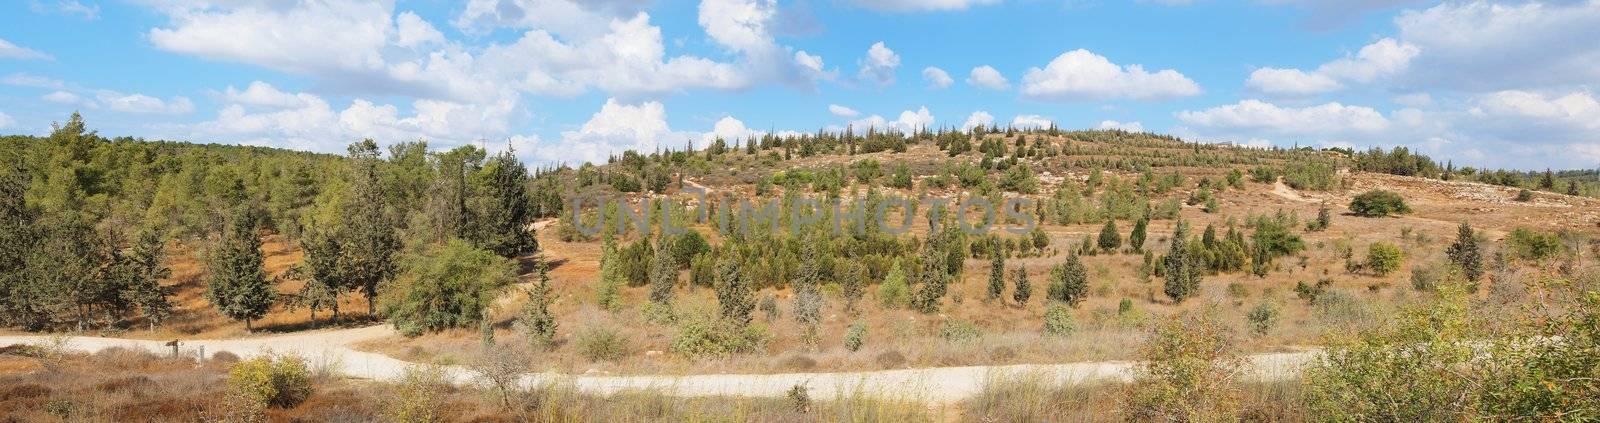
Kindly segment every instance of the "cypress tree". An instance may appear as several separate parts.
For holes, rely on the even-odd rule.
[[[223,314],[233,319],[244,321],[248,331],[253,331],[252,322],[264,316],[276,299],[276,291],[268,281],[263,266],[264,259],[255,218],[247,209],[241,209],[232,220],[228,232],[224,235],[213,256],[209,268],[207,299]]]
[[[678,276],[678,267],[674,262],[673,256],[666,246],[666,242],[664,238],[655,243],[649,278],[650,284],[649,297],[650,301],[659,305],[670,306],[673,296],[673,292]]]
[[[377,316],[376,303],[379,287],[392,278],[397,271],[395,257],[401,245],[386,209],[386,202],[379,174],[378,146],[371,139],[349,145],[348,149],[353,169],[354,195],[351,203],[346,205],[345,225],[339,233],[340,262],[343,269],[339,273],[345,280],[341,285],[348,289],[361,291],[367,300],[369,316]]]
[[[536,266],[537,279],[534,285],[525,291],[529,298],[528,302],[524,304],[519,319],[529,334],[530,339],[534,342],[535,346],[547,348],[553,346],[558,323],[549,309],[552,293],[547,266],[541,263]]]
[[[717,275],[715,285],[716,294],[722,318],[740,325],[748,325],[752,319],[751,314],[756,305],[753,290],[743,274],[740,260],[735,253],[730,250],[724,253],[722,258],[717,262]]]
[[[944,260],[946,257],[933,242],[928,242],[923,247],[919,262],[921,266],[918,273],[918,290],[912,302],[913,308],[924,314],[930,314],[938,311],[941,305],[942,297],[946,294],[948,281],[947,266]]]
[[[991,242],[991,264],[987,294],[987,300],[993,300],[998,299],[1003,293],[1005,288],[1004,273],[1004,255],[1000,250],[999,242]]]
[[[173,305],[169,299],[170,292],[167,288],[160,285],[160,281],[170,275],[170,269],[162,264],[164,253],[164,242],[156,231],[147,229],[140,232],[138,239],[128,255],[121,256],[124,260],[113,264],[113,269],[124,282],[117,284],[123,286],[126,303],[139,308],[143,314],[151,331],[171,314]]]
[[[1148,217],[1141,217],[1136,223],[1129,236],[1129,247],[1137,252],[1141,251],[1146,240],[1149,220]]]
[[[528,176],[526,168],[513,156],[511,151],[505,151],[489,160],[482,170],[482,183],[479,194],[474,200],[476,207],[473,240],[479,247],[492,251],[503,257],[511,258],[536,252],[539,244],[531,227],[535,217],[528,191]]]
[[[1447,248],[1446,253],[1451,263],[1462,270],[1464,276],[1470,281],[1476,282],[1481,278],[1484,272],[1480,250],[1475,238],[1474,231],[1467,222],[1462,222],[1458,229],[1458,236],[1455,242]]]
[[[1113,219],[1108,219],[1099,234],[1098,241],[1099,248],[1109,253],[1114,252],[1120,247],[1122,242],[1120,234],[1118,233]]]
[[[1020,306],[1025,306],[1028,302],[1032,295],[1030,282],[1028,280],[1025,267],[1021,266],[1013,270],[1014,289],[1013,296],[1013,300]]]
[[[1051,273],[1052,281],[1047,293],[1049,299],[1067,304],[1075,307],[1082,303],[1087,297],[1088,291],[1087,270],[1078,255],[1069,255],[1065,261],[1053,268]]]
[[[1198,288],[1201,276],[1199,267],[1187,247],[1187,223],[1180,220],[1173,235],[1169,252],[1163,259],[1162,268],[1165,280],[1164,291],[1175,303],[1180,303],[1185,299],[1193,295]]]

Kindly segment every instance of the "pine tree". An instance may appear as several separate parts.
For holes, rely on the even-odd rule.
[[[1576,180],[1569,180],[1566,191],[1566,195],[1575,196],[1581,195],[1580,189]]]
[[[1462,222],[1458,229],[1458,236],[1455,242],[1447,248],[1446,253],[1451,263],[1462,271],[1464,276],[1470,281],[1475,282],[1481,278],[1484,272],[1481,254],[1476,240],[1474,231],[1467,222]]]
[[[479,188],[479,195],[474,198],[476,221],[473,226],[473,241],[481,248],[487,249],[507,258],[538,252],[538,243],[531,226],[536,217],[528,191],[528,176],[526,168],[513,156],[511,151],[505,151],[488,161],[482,171],[482,184]]]
[[[1547,169],[1542,175],[1539,183],[1539,187],[1543,190],[1549,191],[1554,189],[1555,183],[1553,174],[1551,170]]]
[[[1143,251],[1143,246],[1146,240],[1149,220],[1148,217],[1141,217],[1136,223],[1129,236],[1129,247],[1136,252]]]
[[[244,321],[248,332],[253,330],[252,321],[265,316],[276,299],[276,290],[268,282],[263,266],[264,258],[257,231],[256,217],[247,209],[242,208],[232,219],[229,229],[215,251],[210,264],[207,298],[221,313],[233,319]]]
[[[1099,234],[1098,241],[1098,247],[1106,252],[1111,253],[1120,248],[1122,240],[1118,232],[1113,219],[1108,219]]]
[[[1201,276],[1201,271],[1195,258],[1191,256],[1187,246],[1187,223],[1180,220],[1173,234],[1169,251],[1163,259],[1164,293],[1178,303],[1191,296],[1197,291]]]
[[[354,196],[351,203],[345,205],[346,214],[344,218],[345,226],[338,232],[340,255],[338,262],[344,269],[338,273],[346,280],[340,284],[349,289],[361,291],[367,300],[369,316],[377,316],[376,303],[379,287],[392,278],[397,271],[395,257],[401,245],[387,211],[379,169],[378,147],[371,139],[349,145],[348,149],[353,169]]]
[[[1030,283],[1027,276],[1025,267],[1021,266],[1013,270],[1014,289],[1013,294],[1013,299],[1018,306],[1025,306],[1028,302],[1032,295]]]
[[[990,255],[991,253],[991,264],[987,294],[987,300],[994,300],[999,298],[1003,293],[1005,288],[1004,273],[1004,254],[1000,250],[999,242],[991,242]]]
[[[740,325],[748,325],[751,320],[751,313],[757,304],[749,282],[744,276],[741,268],[742,264],[736,254],[730,250],[724,253],[722,258],[717,262],[717,276],[715,284],[715,290],[722,318]]]
[[[160,285],[160,281],[170,275],[170,269],[162,264],[164,253],[164,243],[157,231],[147,229],[140,232],[138,239],[129,254],[124,256],[122,262],[113,264],[115,271],[125,282],[118,284],[123,286],[126,303],[140,308],[151,330],[171,315],[173,305],[169,299],[170,290]]]
[[[536,266],[537,277],[534,285],[525,291],[529,299],[524,305],[519,317],[520,322],[528,332],[530,339],[536,346],[546,348],[553,347],[558,323],[549,309],[553,294],[550,284],[547,266],[541,263]]]

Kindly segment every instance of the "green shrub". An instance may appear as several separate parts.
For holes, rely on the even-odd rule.
[[[721,319],[712,319],[701,315],[683,320],[678,332],[671,341],[671,350],[676,354],[693,359],[723,357],[735,354],[753,353],[765,347],[771,337],[764,326],[759,325],[739,326]]]
[[[1403,258],[1403,253],[1397,246],[1384,242],[1375,242],[1369,246],[1367,261],[1367,267],[1379,276],[1383,276],[1393,272],[1399,269]]]
[[[858,351],[864,344],[867,333],[867,328],[864,321],[858,320],[848,328],[844,338],[844,347],[848,350],[852,352]]]
[[[1052,302],[1047,309],[1044,318],[1043,333],[1050,336],[1064,337],[1069,336],[1076,331],[1076,324],[1072,315],[1070,308],[1060,303]]]
[[[1249,311],[1246,316],[1247,320],[1252,331],[1259,335],[1265,335],[1275,326],[1279,318],[1280,312],[1278,308],[1272,303],[1267,301],[1263,301]]]
[[[581,356],[592,361],[616,361],[626,356],[629,352],[629,343],[625,336],[615,330],[601,326],[597,326],[584,329],[575,335],[575,346]]]
[[[1403,214],[1408,213],[1412,210],[1406,205],[1403,198],[1397,193],[1384,190],[1371,190],[1356,196],[1349,204],[1349,209],[1358,216],[1371,217],[1381,217],[1393,214]]]
[[[975,340],[981,336],[981,330],[973,323],[969,321],[956,319],[945,320],[939,330],[939,336],[949,342],[965,342]]]
[[[303,402],[312,392],[310,371],[304,360],[295,356],[278,356],[267,355],[233,364],[229,369],[227,384],[230,390],[258,404],[282,408],[291,408]]]
[[[1527,228],[1520,227],[1513,230],[1506,239],[1509,248],[1515,257],[1530,260],[1538,260],[1553,256],[1562,251],[1563,247],[1559,236],[1553,233],[1543,232],[1537,232]]]
[[[884,280],[879,286],[877,294],[880,305],[886,309],[904,308],[909,300],[909,288],[907,284],[907,277],[901,266],[901,261],[896,260]]]
[[[1239,421],[1242,392],[1236,379],[1242,364],[1233,336],[1221,322],[1208,313],[1197,316],[1180,316],[1157,325],[1140,350],[1141,361],[1135,366],[1133,380],[1122,400],[1122,408],[1127,411],[1126,418],[1131,421]]]
[[[381,298],[383,312],[401,333],[415,337],[423,332],[453,328],[476,328],[485,308],[489,306],[503,288],[513,281],[516,269],[514,263],[489,251],[476,248],[464,241],[454,240],[443,246],[435,247],[420,255],[410,258],[405,272],[389,285]]]

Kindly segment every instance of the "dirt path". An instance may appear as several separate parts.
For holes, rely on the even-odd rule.
[[[805,385],[812,395],[824,398],[859,393],[866,396],[941,404],[958,402],[979,392],[988,380],[1013,375],[1034,375],[1062,382],[1106,380],[1124,380],[1130,377],[1133,363],[1124,361],[1107,361],[1042,365],[978,366],[828,373],[600,376],[533,373],[524,376],[522,382],[526,387],[552,383],[566,384],[584,392],[607,394],[629,390],[651,389],[682,396],[782,396],[795,385]],[[180,349],[183,354],[196,354],[203,347],[206,354],[224,351],[246,358],[258,356],[268,352],[298,355],[308,360],[313,367],[331,367],[350,377],[393,381],[414,364],[380,354],[358,351],[350,347],[356,343],[394,335],[390,326],[378,325],[360,328],[314,331],[287,335],[237,339],[184,341]],[[1301,365],[1314,357],[1315,352],[1257,354],[1249,357],[1247,377],[1263,380],[1279,380],[1294,376]],[[114,347],[143,349],[159,353],[171,352],[163,341],[92,337],[54,338],[64,341],[63,348],[90,353]],[[45,336],[0,336],[0,345],[23,344],[50,344],[53,338]],[[444,366],[447,375],[457,383],[473,383],[474,373],[462,366]]]

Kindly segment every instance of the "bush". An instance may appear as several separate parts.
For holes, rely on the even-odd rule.
[[[858,351],[864,344],[865,338],[867,334],[867,328],[865,322],[858,320],[848,328],[844,338],[844,347],[848,350],[852,352]]]
[[[981,336],[981,330],[973,323],[969,321],[954,319],[944,321],[939,330],[939,336],[949,342],[965,342],[975,340]]]
[[[436,366],[418,366],[407,367],[394,386],[395,391],[386,398],[383,409],[384,421],[400,423],[429,423],[443,420],[444,405],[451,385],[444,369]]]
[[[1555,233],[1541,232],[1536,232],[1527,228],[1518,228],[1513,230],[1506,239],[1509,248],[1516,258],[1531,260],[1538,260],[1553,256],[1562,251],[1562,244],[1560,238]]]
[[[1369,246],[1367,261],[1367,267],[1379,276],[1383,276],[1399,269],[1403,258],[1403,254],[1397,246],[1384,242],[1375,242]]]
[[[1414,290],[1419,291],[1430,291],[1434,290],[1438,283],[1439,277],[1434,268],[1426,266],[1419,265],[1413,266],[1410,281]]]
[[[1140,350],[1142,361],[1135,366],[1133,379],[1124,398],[1123,406],[1130,421],[1238,421],[1239,417],[1241,392],[1236,380],[1242,361],[1234,347],[1234,339],[1223,324],[1211,315],[1181,316],[1158,325]]]
[[[1247,313],[1246,317],[1252,331],[1259,335],[1265,335],[1275,326],[1279,318],[1280,310],[1270,302],[1263,301]]]
[[[227,382],[229,389],[257,404],[282,408],[291,408],[303,402],[312,393],[310,371],[304,360],[294,356],[277,356],[268,355],[236,363],[230,367]]]
[[[575,334],[575,345],[580,355],[592,361],[614,361],[625,357],[629,352],[629,343],[626,337],[615,330],[605,327],[589,327]]]
[[[1050,336],[1064,337],[1069,336],[1076,331],[1076,325],[1070,308],[1059,303],[1051,303],[1047,309],[1044,318],[1043,333]]]
[[[453,240],[446,245],[433,248],[419,256],[411,258],[405,272],[388,287],[382,298],[382,311],[400,332],[408,336],[416,336],[425,331],[441,330],[447,328],[476,328],[485,308],[490,305],[501,289],[513,281],[516,268],[514,263],[489,251],[476,248],[464,241]]]
[[[1349,209],[1358,216],[1371,217],[1381,217],[1393,214],[1405,214],[1411,211],[1399,194],[1384,190],[1372,190],[1356,196],[1349,205]]]
[[[878,288],[877,296],[881,307],[887,309],[904,308],[909,300],[909,288],[907,284],[907,277],[902,268],[900,260],[896,260],[893,264],[884,281]]]
[[[711,358],[755,352],[765,347],[766,343],[770,340],[770,336],[764,326],[759,325],[739,326],[723,320],[704,317],[695,317],[686,320],[681,324],[678,333],[672,338],[671,349],[674,353],[691,358]]]

